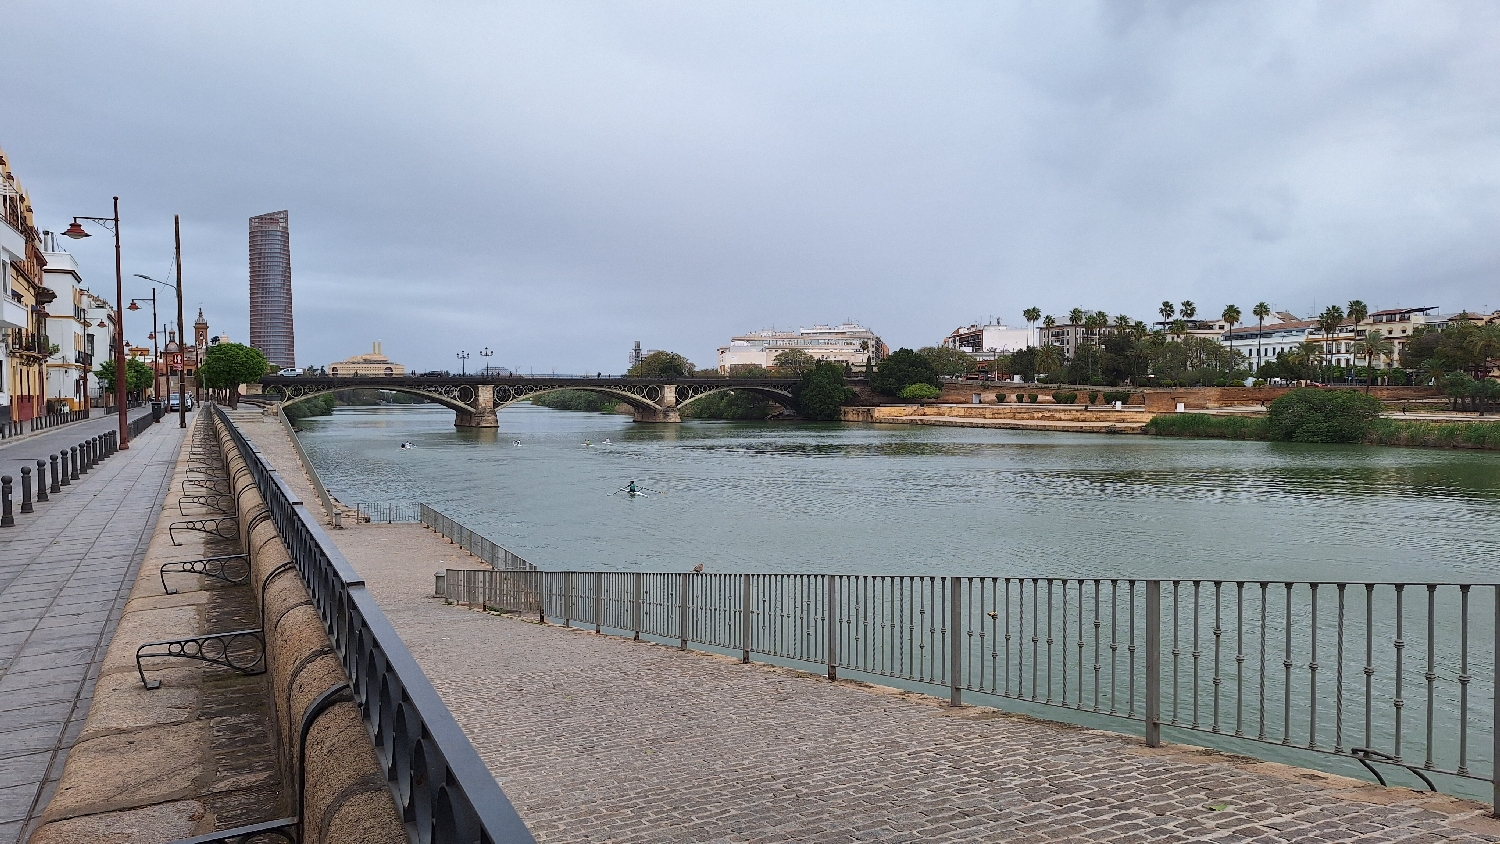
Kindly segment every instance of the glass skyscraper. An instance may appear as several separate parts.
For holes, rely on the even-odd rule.
[[[284,210],[252,217],[249,221],[249,321],[250,345],[260,350],[270,363],[278,367],[292,367],[296,365],[293,320],[292,284],[290,260],[288,212]]]

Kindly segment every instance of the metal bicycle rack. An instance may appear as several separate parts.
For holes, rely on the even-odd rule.
[[[248,582],[250,571],[249,554],[233,554],[200,559],[168,562],[160,567],[160,575],[165,594],[178,594],[178,590],[167,586],[165,575],[171,573],[197,574],[237,585]],[[240,565],[234,565],[232,561],[240,561]]]
[[[265,642],[262,628],[250,629],[144,643],[137,648],[135,659],[140,679],[146,689],[153,690],[160,687],[160,681],[146,679],[142,660],[150,658],[180,658],[197,660],[225,667],[248,676],[266,673]],[[253,658],[247,659],[243,651],[247,644],[254,644]]]

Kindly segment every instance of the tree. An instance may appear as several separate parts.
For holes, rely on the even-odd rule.
[[[139,393],[151,387],[155,379],[155,375],[151,367],[145,363],[135,358],[128,358],[125,372],[127,392]],[[103,361],[95,373],[101,383],[112,389],[114,384],[115,374],[114,359]]]
[[[1039,347],[1029,347],[1010,354],[1009,369],[1011,374],[1020,376],[1025,381],[1034,381],[1038,370]]]
[[[231,407],[237,407],[239,386],[256,382],[268,373],[270,367],[265,357],[258,349],[238,343],[220,343],[209,348],[197,373],[199,379],[208,388],[229,390]]]
[[[820,361],[803,374],[795,393],[799,413],[806,418],[821,421],[835,421],[841,418],[841,407],[855,396],[855,391],[847,386],[843,368],[837,364],[829,361]]]
[[[1174,304],[1169,301],[1163,301],[1159,307],[1158,312],[1162,317],[1163,322],[1170,322],[1173,318],[1176,312]]]
[[[917,353],[927,358],[940,376],[953,377],[961,377],[974,371],[978,364],[977,360],[971,355],[963,350],[946,347],[924,347],[917,350]]]
[[[800,376],[816,364],[818,360],[808,352],[798,349],[790,349],[778,353],[773,360],[773,365],[779,370],[787,371]]]
[[[1268,409],[1267,427],[1272,439],[1307,443],[1352,443],[1362,441],[1381,412],[1383,406],[1379,400],[1354,390],[1331,390],[1311,388],[1302,388],[1291,391],[1272,402]]]
[[[629,369],[627,373],[627,377],[654,378],[678,378],[685,377],[694,372],[694,368],[690,361],[680,354],[663,351],[653,351]]]
[[[1336,353],[1336,349],[1332,345],[1332,337],[1340,328],[1344,320],[1343,309],[1336,305],[1329,305],[1319,316],[1316,321],[1319,328],[1325,335],[1325,355],[1331,355]]]
[[[871,378],[871,386],[876,392],[889,396],[896,396],[906,387],[915,383],[926,383],[936,387],[942,386],[936,370],[928,358],[908,348],[901,348],[880,362],[875,373]]]
[[[1221,316],[1222,321],[1226,324],[1228,330],[1232,331],[1235,326],[1240,323],[1242,314],[1239,308],[1235,305],[1229,303],[1224,309]]]
[[[1393,352],[1394,348],[1392,342],[1384,337],[1379,331],[1370,330],[1356,343],[1353,351],[1355,355],[1365,356],[1367,373],[1366,393],[1370,392],[1373,380],[1373,358],[1378,356],[1383,360]]]
[[[1261,348],[1264,322],[1266,317],[1270,315],[1271,310],[1268,304],[1262,301],[1257,304],[1252,310],[1258,321],[1256,368],[1258,372],[1262,359]]]
[[[1027,322],[1029,327],[1034,331],[1035,323],[1041,319],[1042,313],[1039,308],[1033,307],[1029,307],[1023,313],[1023,317]]]
[[[1347,302],[1347,314],[1357,331],[1358,325],[1366,319],[1369,313],[1367,305],[1361,300],[1356,299]]]
[[[1190,300],[1185,300],[1181,303],[1180,312],[1183,319],[1190,321],[1196,317],[1196,304]]]

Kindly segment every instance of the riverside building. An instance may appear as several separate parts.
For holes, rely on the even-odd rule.
[[[353,356],[347,359],[329,364],[327,368],[329,376],[388,376],[393,377],[407,374],[404,365],[392,361],[383,354],[380,341],[375,341],[372,345],[372,352]]]
[[[942,346],[967,352],[980,361],[993,361],[998,355],[1007,354],[1032,346],[1032,333],[1029,329],[1008,327],[999,321],[984,325],[973,324],[956,329],[942,341]]]
[[[874,332],[859,324],[849,322],[835,326],[817,325],[792,331],[762,330],[732,337],[729,345],[718,348],[718,368],[721,373],[730,373],[749,367],[772,368],[777,355],[787,351],[803,351],[817,359],[841,363],[858,368],[887,356],[890,350]]]
[[[45,264],[40,234],[33,223],[33,211],[28,195],[12,172],[7,157],[0,150],[0,300],[0,401],[0,422],[25,421],[43,414],[46,392],[45,362],[51,354],[47,331],[47,307],[53,300],[53,293],[45,287],[42,270]]]

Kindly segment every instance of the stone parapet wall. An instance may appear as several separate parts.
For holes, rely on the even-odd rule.
[[[268,681],[281,767],[290,783],[298,782],[298,754],[301,734],[310,706],[327,691],[349,683],[298,571],[288,563],[291,555],[271,521],[264,502],[231,438],[222,429],[218,434],[228,463],[243,530],[242,539],[251,557],[252,579],[264,614],[263,627],[267,643]],[[405,832],[356,704],[346,701],[327,708],[307,726],[306,769],[302,771],[303,844],[326,842],[405,842]]]
[[[1081,405],[914,405],[909,404],[874,407],[846,407],[842,409],[842,420],[848,422],[875,422],[900,419],[909,420],[915,417],[941,417],[966,419],[1056,422],[1145,423],[1155,414],[1136,408],[1127,408],[1118,411],[1096,405],[1087,409]]]

